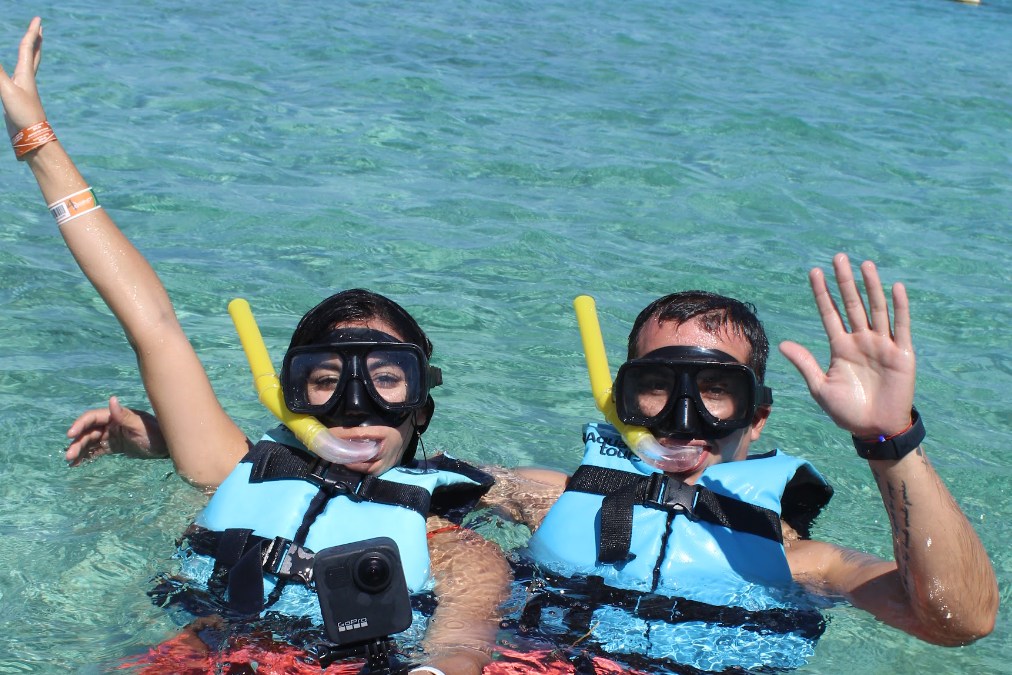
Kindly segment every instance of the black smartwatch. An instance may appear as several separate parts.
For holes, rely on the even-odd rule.
[[[911,415],[912,422],[910,427],[905,431],[890,438],[882,437],[871,440],[863,440],[852,436],[853,442],[858,455],[862,458],[868,460],[899,460],[920,445],[926,436],[924,425],[916,408],[912,408]]]

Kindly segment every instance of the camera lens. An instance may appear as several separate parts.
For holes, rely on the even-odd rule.
[[[376,550],[362,556],[355,567],[354,577],[357,585],[366,592],[375,593],[382,591],[390,584],[392,577],[390,563],[386,556]]]

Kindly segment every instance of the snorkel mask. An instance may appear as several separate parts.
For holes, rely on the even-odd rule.
[[[628,447],[647,464],[664,472],[683,473],[698,465],[705,446],[687,445],[667,446],[660,443],[647,426],[664,434],[685,439],[723,437],[751,423],[757,406],[772,403],[772,397],[768,388],[758,385],[752,370],[720,351],[686,347],[663,348],[624,364],[613,387],[594,299],[585,295],[575,298],[574,303],[595,403],[607,421],[617,429]],[[710,385],[721,380],[709,378],[711,370],[721,370],[735,382],[734,406],[727,408],[718,405],[718,387]]]
[[[312,452],[328,462],[348,464],[372,460],[379,453],[380,444],[370,440],[337,439],[314,415],[320,413],[331,415],[369,415],[399,417],[402,423],[412,411],[427,404],[429,387],[439,383],[438,369],[430,368],[423,353],[418,372],[425,375],[424,393],[419,404],[408,410],[404,406],[406,401],[418,401],[417,394],[409,396],[409,387],[404,387],[403,401],[397,401],[391,390],[375,383],[383,378],[378,370],[370,371],[370,355],[374,349],[408,353],[411,349],[401,350],[402,343],[390,342],[378,348],[382,340],[370,340],[351,343],[332,343],[295,348],[286,357],[286,377],[292,369],[292,361],[302,362],[301,354],[317,354],[306,358],[305,363],[328,364],[315,372],[334,374],[333,357],[336,353],[342,364],[338,377],[331,381],[333,391],[325,401],[322,394],[329,386],[323,376],[316,380],[317,388],[310,397],[308,388],[296,386],[297,378],[284,390],[271,362],[260,332],[247,301],[235,298],[229,305],[228,309],[248,360],[260,401],[273,414]],[[365,409],[362,388],[374,410]],[[290,397],[292,401],[292,408],[285,401]],[[378,391],[387,391],[387,399],[382,395]],[[312,366],[305,373],[314,373]],[[362,424],[361,419],[352,426]]]
[[[291,348],[284,358],[280,379],[286,405],[292,412],[314,415],[330,427],[372,426],[376,425],[396,427],[404,423],[412,413],[425,405],[430,388],[441,384],[441,370],[430,365],[422,349],[414,344],[401,342],[389,334],[369,328],[341,328],[331,332],[318,343]]]
[[[625,423],[646,427],[663,436],[684,439],[719,439],[751,424],[758,407],[772,405],[772,391],[759,383],[751,368],[722,351],[688,346],[663,347],[622,365],[615,379],[615,400],[618,417]]]

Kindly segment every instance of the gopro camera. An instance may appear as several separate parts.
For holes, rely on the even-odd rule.
[[[397,546],[393,540],[386,536],[323,549],[314,556],[313,572],[327,638],[338,646],[350,645],[384,638],[407,629],[412,623],[411,603]]]

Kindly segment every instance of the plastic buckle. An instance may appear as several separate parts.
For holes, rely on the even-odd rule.
[[[314,462],[307,477],[325,488],[332,488],[336,482],[330,475],[330,471],[333,466],[332,463],[317,457]]]
[[[278,536],[268,543],[262,554],[262,566],[265,572],[277,576],[279,575],[284,562],[292,544],[291,540]]]
[[[695,485],[690,485],[678,480],[656,472],[651,477],[647,490],[646,505],[684,515],[691,519],[695,519],[694,508],[699,488]]]
[[[347,478],[348,472],[341,467],[318,457],[307,476],[312,479],[326,491],[333,496],[344,494],[356,501],[361,501],[355,498],[355,491],[359,486],[350,484]]]

